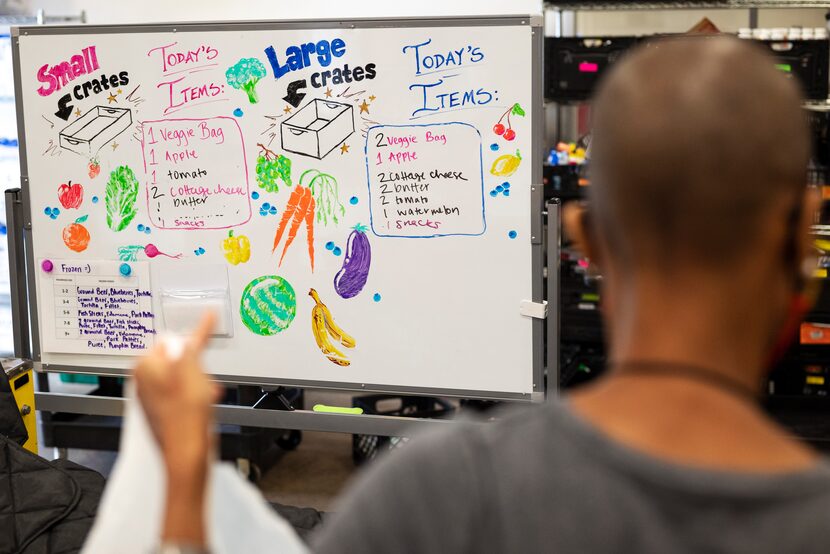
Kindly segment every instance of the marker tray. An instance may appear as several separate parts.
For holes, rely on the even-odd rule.
[[[59,143],[62,148],[87,157],[94,157],[102,147],[132,125],[131,111],[126,108],[113,108],[105,106],[95,106],[62,130],[59,135]]]
[[[281,137],[283,150],[321,159],[348,138],[354,131],[353,107],[348,104],[320,99],[314,99],[281,124]]]
[[[454,406],[446,400],[432,397],[396,396],[389,395],[368,395],[353,397],[351,406],[363,409],[364,414],[398,416],[420,418],[444,418],[452,416],[455,410]],[[353,451],[353,461],[357,467],[365,462],[374,459],[379,453],[394,450],[405,445],[410,440],[406,437],[394,437],[356,434],[352,436]]]

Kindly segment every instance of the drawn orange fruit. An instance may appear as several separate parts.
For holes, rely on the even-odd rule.
[[[90,241],[90,233],[82,223],[85,222],[88,216],[83,216],[65,227],[62,232],[62,237],[64,242],[69,249],[78,252],[82,252],[87,248]]]

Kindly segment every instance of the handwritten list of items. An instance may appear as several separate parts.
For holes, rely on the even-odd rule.
[[[461,122],[429,125],[387,126],[372,127],[368,132],[366,150],[371,212],[372,231],[379,236],[421,238],[455,235],[481,235],[485,230],[481,137],[478,131],[470,125]]]
[[[228,117],[215,117],[204,119],[174,119],[143,122],[143,146],[148,212],[155,227],[163,229],[225,229],[246,223],[251,217],[248,177],[242,134],[236,120]]]
[[[44,338],[49,344],[44,344],[44,350],[50,352],[83,353],[103,353],[119,355],[137,355],[152,346],[155,333],[152,293],[149,289],[148,270],[138,263],[129,276],[121,275],[118,264],[111,262],[80,264],[76,262],[56,261],[52,273],[43,273],[41,280],[42,310],[54,309],[52,316],[43,313]],[[53,332],[48,332],[51,325]]]

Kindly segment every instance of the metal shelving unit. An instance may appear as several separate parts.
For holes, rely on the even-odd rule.
[[[774,8],[830,8],[830,2],[816,1],[788,1],[782,0],[774,2],[743,0],[724,0],[716,1],[641,2],[637,1],[597,2],[588,1],[556,2],[546,2],[546,8],[564,11],[607,11],[630,10],[671,10],[694,9],[751,9]]]

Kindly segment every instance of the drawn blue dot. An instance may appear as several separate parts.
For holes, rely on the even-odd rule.
[[[270,203],[266,202],[262,204],[262,209],[267,211],[268,210],[269,210],[271,206]]]
[[[237,108],[233,111],[233,115],[237,117],[242,117],[244,112],[239,108]]]
[[[265,210],[261,208],[260,207],[259,213],[261,216],[265,216],[268,215],[268,212]]]
[[[342,251],[340,247],[334,247],[333,252],[334,255],[336,256],[340,256],[342,253]]]
[[[92,199],[92,203],[94,204],[98,203],[99,199],[97,196],[93,196]]]
[[[509,182],[503,182],[501,186],[505,189],[509,189],[511,186]]]
[[[144,231],[145,234],[150,234],[151,232],[151,228],[149,226],[145,226]]]
[[[44,214],[51,217],[52,209],[51,207],[46,207],[44,210]]]
[[[271,215],[275,215],[277,213],[277,209],[276,206],[271,206],[269,212]]]
[[[495,191],[498,192],[502,192],[504,189],[502,185],[498,185],[495,187]]]
[[[358,197],[354,196],[352,196],[349,201],[351,205],[357,205],[359,201]]]
[[[206,252],[204,248],[200,247],[199,249],[202,254],[204,254]]]
[[[54,212],[52,212],[49,217],[54,220],[57,219],[57,214]]]
[[[499,145],[496,143],[494,143],[490,145],[490,147],[491,151],[495,151],[494,152],[499,150]]]
[[[144,232],[145,226],[142,224],[138,224],[137,228],[139,232]]]
[[[325,248],[330,251],[334,249],[335,245],[332,241],[330,241],[325,244]]]
[[[491,197],[496,197],[498,193],[494,190],[493,190],[489,193]]]
[[[509,230],[508,237],[511,239],[515,239],[518,235],[517,231],[513,230],[511,230],[510,232]]]
[[[257,191],[253,191],[251,194],[252,199],[257,200],[260,196],[260,195]]]
[[[375,302],[380,302],[382,297],[381,296],[379,293],[375,293],[373,296],[374,303]]]
[[[53,208],[52,211],[52,215],[56,217],[61,214],[59,208]]]

